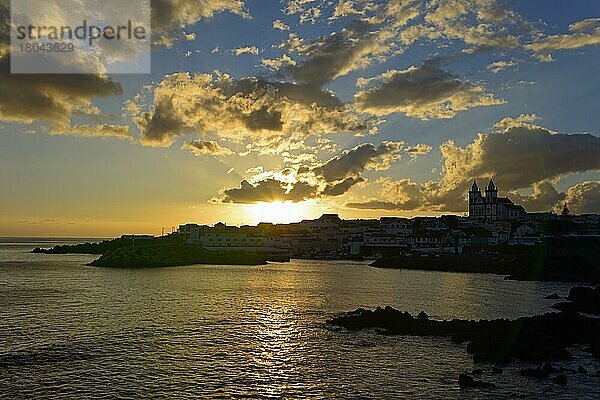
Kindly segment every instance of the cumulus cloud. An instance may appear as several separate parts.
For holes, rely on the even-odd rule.
[[[251,179],[243,181],[239,188],[225,189],[213,201],[224,202],[247,203],[269,201],[290,201],[297,202],[312,198],[319,198],[340,196],[348,192],[352,187],[366,181],[360,175],[365,169],[376,170],[385,170],[390,168],[391,163],[399,159],[404,147],[404,142],[384,142],[378,146],[368,143],[359,145],[319,164],[311,166],[303,165],[296,165],[277,172],[265,171],[261,168],[246,171],[255,174]],[[313,161],[313,157],[309,157],[304,161]]]
[[[358,110],[380,116],[400,112],[408,116],[419,118],[424,120],[432,118],[453,118],[457,112],[467,110],[474,107],[488,106],[502,104],[502,100],[497,99],[491,94],[486,92],[484,87],[480,84],[470,82],[442,69],[437,60],[429,60],[417,67],[413,66],[405,70],[390,70],[373,79],[359,82],[364,85],[374,81],[380,81],[380,85],[358,92],[355,96],[355,105]]]
[[[349,191],[353,186],[357,184],[366,181],[362,178],[358,177],[349,177],[335,184],[330,184],[325,187],[321,194],[324,196],[329,196],[333,197],[342,195]]]
[[[524,121],[531,121],[534,117],[529,114],[516,119],[505,119],[496,125],[496,131],[489,134],[479,134],[471,144],[461,148],[452,141],[441,144],[440,149],[442,156],[443,172],[440,179],[418,184],[406,179],[398,181],[389,180],[381,183],[383,187],[382,195],[386,200],[376,199],[359,204],[351,204],[356,208],[379,208],[405,210],[416,208],[443,211],[464,211],[466,206],[465,194],[474,179],[488,179],[493,176],[497,186],[503,191],[510,192],[512,197],[534,210],[547,210],[566,196],[552,187],[551,181],[573,173],[600,170],[600,138],[589,134],[560,134],[540,126],[533,125]],[[533,188],[533,195],[523,196],[514,191],[524,188]],[[394,197],[392,188],[402,195]],[[589,189],[593,189],[595,185],[589,185]],[[572,192],[581,194],[582,190]]]
[[[575,49],[600,44],[600,18],[593,18],[580,21],[570,25],[569,28],[570,33],[561,35],[551,35],[546,37],[540,41],[528,44],[526,48],[534,52],[536,57],[543,61],[552,61],[552,53],[558,50]]]
[[[317,167],[312,169],[313,173],[322,178],[327,182],[333,182],[345,179],[350,176],[357,177],[364,169],[383,170],[389,169],[390,163],[400,158],[400,153],[404,146],[404,142],[384,142],[378,146],[371,143],[367,143],[359,145],[350,150],[344,151],[341,155],[333,157],[325,163]]]
[[[379,30],[373,30],[373,24],[357,21],[340,32],[335,32],[329,36],[325,36],[305,46],[301,49],[306,58],[300,64],[287,68],[295,80],[309,83],[322,84],[326,83],[355,70],[364,68],[370,65],[372,58],[387,52],[390,48],[386,42],[389,37],[386,32]]]
[[[283,12],[288,15],[299,15],[299,19],[302,24],[309,22],[315,24],[321,15],[324,5],[322,0],[284,0],[285,5]]]
[[[73,114],[89,114],[93,104],[92,97],[120,96],[123,92],[121,85],[108,77],[90,74],[86,75],[50,75],[40,74],[22,75],[10,74],[9,58],[5,57],[0,62],[0,121],[30,124],[36,121],[45,121],[54,126],[67,126]]]
[[[345,17],[352,17],[352,21],[341,30],[309,42],[293,34],[279,47],[289,51],[295,51],[306,58],[289,70],[295,80],[323,84],[354,71],[362,69],[376,62],[382,62],[390,55],[401,53],[407,47],[420,41],[439,42],[441,46],[461,44],[463,53],[470,54],[482,49],[493,50],[520,50],[527,42],[534,46],[543,46],[536,43],[541,34],[535,23],[529,21],[515,11],[506,7],[505,3],[495,0],[391,0],[383,4],[366,0],[338,0],[334,5],[330,21]],[[301,0],[287,1],[286,13],[306,15],[305,20],[312,20],[311,10],[321,9],[324,2]],[[590,33],[596,26],[594,21],[590,20],[572,26],[573,32],[582,36]],[[490,70],[496,71],[513,66],[514,60],[490,66]]]
[[[238,142],[252,137],[254,146],[282,149],[294,141],[302,146],[306,137],[341,132],[359,132],[368,130],[373,122],[359,117],[337,99],[335,95],[316,86],[281,82],[273,82],[253,77],[236,80],[227,75],[198,74],[193,76],[188,73],[178,73],[166,76],[153,90],[153,102],[148,111],[143,111],[143,105],[138,101],[128,106],[142,133],[142,141],[146,144],[168,146],[180,136],[189,133],[214,133]]]
[[[531,195],[522,195],[516,192],[512,192],[509,196],[515,203],[523,205],[527,210],[534,211],[553,211],[559,214],[566,203],[572,214],[600,213],[600,181],[587,181],[575,184],[564,193],[558,191],[550,181],[542,181],[533,184],[532,188],[533,190]]]
[[[364,15],[368,12],[378,9],[378,5],[371,1],[367,0],[338,0],[338,1],[334,8],[332,16],[328,19],[333,20],[337,20],[335,19],[351,16]]]
[[[232,203],[249,204],[261,202],[266,202],[287,201],[298,202],[315,197],[315,188],[306,183],[298,182],[294,184],[290,184],[271,178],[259,182],[254,185],[245,180],[241,182],[241,187],[224,190],[222,197],[215,200],[225,203]]]
[[[404,149],[405,152],[411,156],[411,158],[416,158],[420,156],[428,154],[432,151],[433,147],[429,145],[423,144],[416,144],[418,145],[411,146]]]
[[[532,185],[532,194],[528,196],[524,196],[517,192],[511,192],[509,197],[517,204],[523,205],[527,210],[534,211],[549,211],[554,209],[557,204],[564,202],[565,197],[565,193],[560,193],[554,186],[551,181],[544,180],[544,181],[537,182]]]
[[[382,196],[385,200],[375,199],[360,203],[348,203],[346,206],[350,208],[362,209],[397,210],[408,210],[419,209],[422,205],[423,197],[420,186],[409,179],[405,179],[393,180],[389,178],[383,178],[377,181],[382,187]]]
[[[203,155],[225,156],[235,154],[229,148],[222,146],[214,141],[199,140],[200,139],[186,142],[182,145],[182,149],[190,152],[197,156]]]
[[[283,56],[278,58],[272,59],[261,59],[261,63],[268,68],[274,70],[279,70],[285,67],[293,66],[297,64],[295,60],[284,54]]]
[[[182,28],[192,25],[204,19],[208,19],[219,13],[228,12],[239,15],[245,18],[249,17],[244,0],[152,0],[152,17],[153,39],[157,44],[167,46],[172,46],[178,37],[182,35]]]
[[[321,85],[354,71],[368,67],[376,59],[382,59],[396,47],[397,30],[411,20],[419,15],[419,4],[415,1],[406,1],[392,0],[381,11],[377,11],[373,17],[356,19],[352,21],[341,30],[307,43],[303,39],[291,34],[289,40],[279,46],[289,51],[294,51],[305,57],[303,61],[287,69],[294,80]],[[377,10],[374,6],[368,9]]]
[[[9,39],[9,22],[10,14],[7,3],[0,2],[0,122],[12,122],[26,124],[40,122],[48,124],[48,130],[50,134],[63,135],[74,135],[90,137],[111,137],[130,138],[128,126],[100,123],[92,124],[72,124],[71,119],[75,116],[89,116],[96,120],[101,119],[100,111],[93,103],[93,99],[97,97],[120,96],[123,92],[121,85],[107,76],[88,74],[84,75],[58,74],[10,74]]]
[[[527,187],[534,183],[571,173],[600,169],[600,138],[589,134],[558,134],[546,128],[525,123],[509,125],[505,130],[491,134],[479,134],[475,141],[463,148],[449,141],[441,146],[446,172],[446,180],[459,181],[466,178],[485,177],[494,176],[498,186],[509,190]]]
[[[283,22],[284,21],[279,20],[275,20],[272,25],[274,29],[282,31],[289,31],[290,27]]]
[[[232,50],[232,53],[238,56],[246,54],[254,55],[258,55],[260,51],[259,50],[256,46],[247,46],[245,47],[240,47]]]
[[[406,45],[410,45],[422,39],[430,41],[463,41],[467,51],[484,48],[515,49],[519,47],[525,38],[533,37],[537,31],[530,23],[514,11],[508,9],[495,0],[432,0],[428,2],[420,2],[423,6],[420,12],[423,17],[422,21],[405,29],[399,33],[400,41]]]
[[[305,53],[308,49],[308,45],[303,38],[299,37],[296,33],[289,33],[288,39],[278,44],[273,46],[276,48],[281,49],[292,52],[299,53]]]
[[[495,62],[488,65],[487,68],[490,71],[494,73],[498,73],[501,71],[506,69],[516,67],[517,63],[513,61],[507,61],[501,60],[496,62]]]
[[[575,185],[568,189],[564,201],[568,206],[571,212],[575,214],[594,213],[600,213],[600,181],[587,181]],[[557,212],[561,208],[559,203],[557,206]]]

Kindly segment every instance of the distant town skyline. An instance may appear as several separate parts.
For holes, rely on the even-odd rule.
[[[501,194],[528,211],[560,211],[566,203],[573,214],[600,213],[600,77],[600,2],[465,0],[390,0],[280,1],[238,0],[174,2],[155,0],[152,18],[153,34],[152,73],[147,75],[16,75],[9,73],[10,0],[0,2],[0,236],[110,237],[128,233],[159,234],[162,229],[190,222],[212,225],[220,221],[233,225],[294,222],[334,212],[345,219],[391,217],[466,215],[474,179],[483,190],[492,177]]]

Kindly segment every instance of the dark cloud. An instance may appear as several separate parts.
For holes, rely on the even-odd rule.
[[[120,96],[123,92],[121,85],[108,77],[90,74],[84,75],[62,74],[10,74],[10,57],[8,53],[9,39],[9,23],[10,13],[7,5],[0,2],[0,121],[30,124],[34,122],[48,122],[51,127],[51,133],[60,134],[70,134],[88,136],[129,136],[124,127],[109,124],[71,126],[70,120],[73,115],[80,114],[94,115],[99,112],[93,106],[92,101],[93,97]],[[7,52],[3,54],[3,43]]]
[[[384,142],[378,146],[369,143],[361,144],[336,156],[316,167],[300,166],[293,168],[287,168],[279,172],[271,172],[266,175],[262,168],[256,171],[258,175],[253,178],[258,181],[252,184],[247,181],[243,181],[240,188],[236,188],[224,190],[222,196],[216,200],[221,202],[248,203],[267,201],[292,201],[296,202],[312,198],[341,196],[346,193],[354,186],[365,181],[360,175],[365,169],[384,170],[389,169],[392,162],[399,159],[404,147],[404,142]],[[295,183],[288,183],[281,180],[295,181]]]
[[[241,182],[240,188],[236,188],[225,190],[220,201],[224,203],[231,203],[250,204],[260,202],[264,202],[287,201],[298,202],[315,197],[316,193],[316,188],[306,183],[300,182],[290,185],[275,179],[270,178],[254,184],[252,184],[245,180]]]
[[[154,90],[153,104],[148,112],[141,111],[142,104],[130,103],[130,110],[142,133],[142,142],[147,144],[168,146],[179,136],[188,133],[214,133],[220,136],[240,141],[248,137],[253,137],[253,147],[265,145],[278,148],[285,146],[285,142],[294,137],[298,141],[312,135],[343,132],[363,132],[371,128],[375,122],[371,119],[361,118],[340,102],[335,95],[314,85],[273,82],[264,79],[252,77],[236,80],[227,75],[200,74],[192,76],[186,72],[166,76]]]
[[[380,61],[397,49],[397,40],[398,30],[408,22],[418,16],[421,5],[418,1],[410,0],[391,0],[384,6],[379,7],[372,3],[363,4],[360,12],[350,13],[358,4],[338,4],[335,9],[333,18],[354,14],[359,17],[353,20],[339,31],[319,38],[309,43],[293,34],[290,35],[290,39],[280,45],[281,48],[298,53],[305,58],[295,65],[288,65],[287,72],[297,81],[322,85],[348,73],[368,67],[374,61]]]
[[[404,151],[408,154],[413,158],[416,158],[423,155],[429,154],[433,148],[429,145],[423,144],[416,144],[418,145],[411,146],[404,149]]]
[[[365,181],[364,179],[359,177],[358,178],[350,177],[338,183],[329,185],[326,186],[322,193],[323,196],[331,196],[333,197],[342,195],[349,191],[353,186],[357,184]]]
[[[355,98],[355,105],[358,110],[380,116],[398,112],[402,113],[408,116],[422,119],[437,118],[451,118],[459,111],[463,111],[473,107],[495,105],[503,102],[486,93],[482,85],[466,81],[453,74],[442,69],[439,60],[429,60],[417,67],[411,67],[402,71],[392,70],[368,81],[381,81],[381,85],[356,93]]]
[[[193,140],[183,144],[182,149],[187,150],[191,152],[196,156],[205,154],[206,155],[224,156],[234,154],[229,148],[222,146],[215,141],[197,140]]]
[[[409,179],[403,179],[395,180],[388,178],[383,178],[378,181],[382,187],[382,197],[386,200],[378,200],[376,199],[361,203],[350,203],[345,206],[350,208],[361,209],[403,210],[408,210],[417,209],[421,207],[425,201],[424,195],[420,186]]]
[[[446,173],[445,179],[454,182],[493,176],[499,187],[510,190],[528,187],[532,184],[571,173],[600,169],[600,138],[589,134],[558,134],[542,127],[521,123],[509,127],[504,131],[491,134],[480,134],[474,142],[463,148],[450,141],[441,146]]]
[[[345,179],[350,176],[356,177],[363,171],[368,168],[381,170],[389,168],[390,162],[398,158],[398,154],[404,146],[404,142],[384,142],[378,146],[371,143],[367,143],[359,145],[350,150],[346,150],[340,155],[332,158],[324,164],[312,169],[313,173],[321,177],[327,182],[333,182]]]
[[[537,182],[532,185],[533,193],[529,196],[524,196],[516,192],[512,192],[509,197],[516,203],[524,206],[528,211],[549,211],[554,209],[556,205],[563,202],[566,195],[557,191],[557,190],[550,181],[540,181],[542,182]]]
[[[10,74],[10,68],[9,57],[0,60],[0,120],[25,123],[31,123],[35,121],[47,121],[58,126],[65,126],[73,115],[80,112],[85,113],[92,104],[92,97],[118,96],[123,93],[121,85],[107,77],[92,75],[58,75],[30,74],[26,75]]]
[[[295,80],[303,82],[321,85],[331,81],[352,71],[369,66],[371,56],[386,52],[388,49],[381,31],[375,29],[373,25],[366,22],[356,21],[339,32],[335,32],[331,35],[322,37],[304,47],[303,52],[307,58],[299,64],[287,66],[287,70]]]
[[[390,179],[380,180],[382,187],[381,199],[374,199],[361,203],[351,203],[349,207],[406,210],[416,209],[459,212],[466,210],[466,192],[474,179],[485,180],[493,177],[498,187],[516,202],[521,203],[532,211],[548,211],[564,200],[579,204],[591,204],[591,207],[578,207],[586,210],[595,207],[597,185],[590,183],[582,186],[576,185],[566,193],[560,193],[552,186],[551,181],[572,173],[600,170],[600,138],[589,134],[559,134],[523,121],[532,120],[528,115],[516,119],[506,119],[496,125],[499,130],[490,134],[481,134],[469,145],[461,147],[450,141],[441,145],[443,171],[441,179],[418,184],[408,179],[394,180]],[[533,188],[533,193],[528,196],[520,195],[516,189]]]

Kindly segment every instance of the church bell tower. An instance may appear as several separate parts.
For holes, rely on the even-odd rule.
[[[474,218],[476,217],[476,207],[475,209],[476,200],[481,197],[481,193],[476,182],[477,181],[474,181],[470,190],[469,191],[469,217]]]
[[[498,220],[498,203],[497,199],[498,191],[494,184],[493,179],[490,179],[489,183],[485,191],[486,196],[485,217],[486,221],[490,222]]]

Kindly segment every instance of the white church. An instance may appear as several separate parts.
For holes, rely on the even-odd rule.
[[[469,192],[469,217],[480,222],[488,222],[512,220],[527,216],[526,210],[520,205],[515,205],[508,197],[498,197],[498,191],[492,179],[491,178],[485,192],[485,196],[483,196],[475,180]]]

